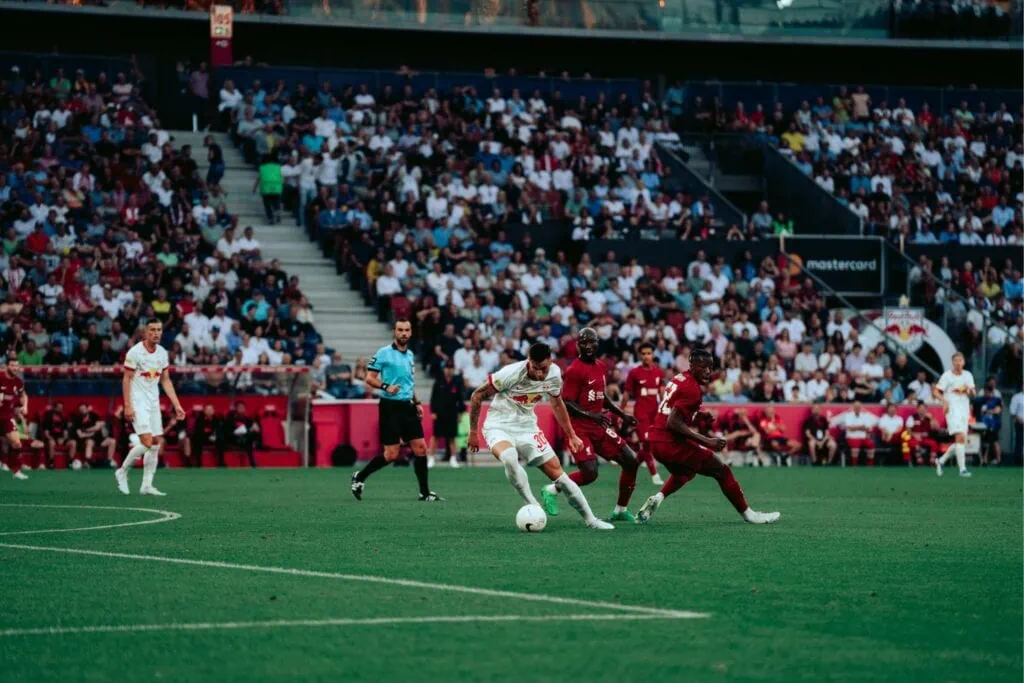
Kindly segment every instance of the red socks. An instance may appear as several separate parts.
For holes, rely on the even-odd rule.
[[[738,482],[729,468],[724,468],[715,478],[718,482],[723,493],[737,511],[738,513],[743,514],[748,508],[748,506],[741,488]]]
[[[672,474],[661,488],[660,493],[666,498],[680,489],[693,479],[694,475],[690,474],[683,475],[679,474]]]
[[[642,443],[639,448],[638,459],[645,464],[651,476],[658,474],[657,464],[651,453],[649,451],[645,444]]]
[[[622,507],[627,507],[636,484],[637,472],[636,468],[628,468],[623,467],[620,476],[618,485],[619,489],[617,504]]]

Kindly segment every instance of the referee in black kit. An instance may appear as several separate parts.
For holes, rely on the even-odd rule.
[[[398,459],[402,440],[413,450],[414,469],[420,489],[419,501],[434,502],[444,500],[429,489],[426,449],[421,421],[422,409],[414,393],[415,369],[415,356],[408,346],[412,333],[411,323],[407,318],[396,319],[394,326],[394,342],[378,350],[369,363],[366,384],[381,391],[379,406],[379,425],[383,454],[375,457],[363,469],[352,476],[351,491],[356,500],[361,500],[366,479],[375,472]]]

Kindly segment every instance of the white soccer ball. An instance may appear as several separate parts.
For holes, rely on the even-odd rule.
[[[528,504],[521,507],[516,516],[516,522],[517,526],[521,531],[528,532],[540,532],[545,528],[547,521],[547,517],[544,511],[539,505]]]

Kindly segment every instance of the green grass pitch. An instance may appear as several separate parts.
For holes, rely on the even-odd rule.
[[[0,681],[19,681],[516,681],[778,681],[1015,682],[1022,680],[1022,471],[979,470],[970,481],[928,470],[737,470],[737,475],[755,509],[782,511],[778,525],[758,528],[742,523],[711,480],[699,478],[665,503],[649,527],[623,526],[607,534],[587,530],[567,505],[542,534],[522,534],[513,527],[518,501],[500,469],[448,470],[434,469],[431,486],[449,500],[442,504],[418,504],[411,469],[384,470],[368,482],[363,503],[348,494],[348,471],[160,471],[156,481],[168,498],[121,497],[109,472],[35,472],[28,482],[0,481]],[[607,515],[614,501],[618,471],[606,466],[601,479],[585,490],[596,511]],[[160,509],[181,515],[173,521],[117,528],[24,534],[11,532],[91,527],[159,519],[125,507]],[[575,601],[708,613],[706,618],[682,619]],[[633,509],[655,490],[642,474]],[[410,579],[432,585],[382,583],[358,578]],[[37,506],[112,506],[111,510]],[[295,573],[258,571],[257,567],[287,568]],[[562,603],[535,599],[540,594],[567,599]],[[185,564],[125,555],[188,560]],[[487,589],[495,592],[459,592],[458,587]],[[536,491],[543,476],[529,472]]]

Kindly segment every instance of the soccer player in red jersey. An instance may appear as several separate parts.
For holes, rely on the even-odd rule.
[[[654,345],[645,341],[639,348],[641,364],[630,371],[626,379],[620,408],[624,410],[631,399],[635,399],[633,415],[637,422],[636,433],[639,439],[639,460],[647,466],[654,485],[660,486],[664,483],[659,475],[656,462],[652,455],[645,435],[652,425],[661,399],[663,371],[654,361]]]
[[[715,454],[726,447],[725,438],[703,435],[695,426],[703,420],[699,414],[702,401],[703,387],[710,383],[713,375],[713,356],[703,348],[691,351],[689,371],[678,374],[667,384],[654,424],[647,434],[654,457],[668,468],[671,475],[660,491],[646,501],[637,514],[637,523],[647,523],[666,497],[677,491],[698,474],[714,478],[729,501],[748,523],[767,524],[776,522],[781,515],[777,512],[765,513],[753,511],[747,504],[742,491],[729,466],[723,463]]]
[[[6,365],[0,371],[0,435],[7,441],[7,464],[15,479],[22,480],[29,478],[22,470],[22,463],[21,456],[22,444],[17,425],[15,411],[20,408],[23,414],[27,414],[28,404],[28,397],[25,391],[24,381],[18,375],[18,362],[14,354],[13,349],[9,349]]]
[[[573,428],[582,442],[582,448],[572,454],[578,469],[568,477],[581,487],[591,483],[598,478],[598,455],[621,465],[618,500],[609,521],[636,521],[627,507],[634,488],[639,464],[635,453],[616,432],[605,410],[609,410],[628,426],[636,426],[637,420],[626,414],[605,396],[606,378],[606,365],[596,358],[599,342],[597,332],[590,327],[580,330],[577,341],[579,356],[564,373],[562,396],[570,417]],[[558,515],[557,488],[553,484],[542,488],[542,498],[547,514]]]

